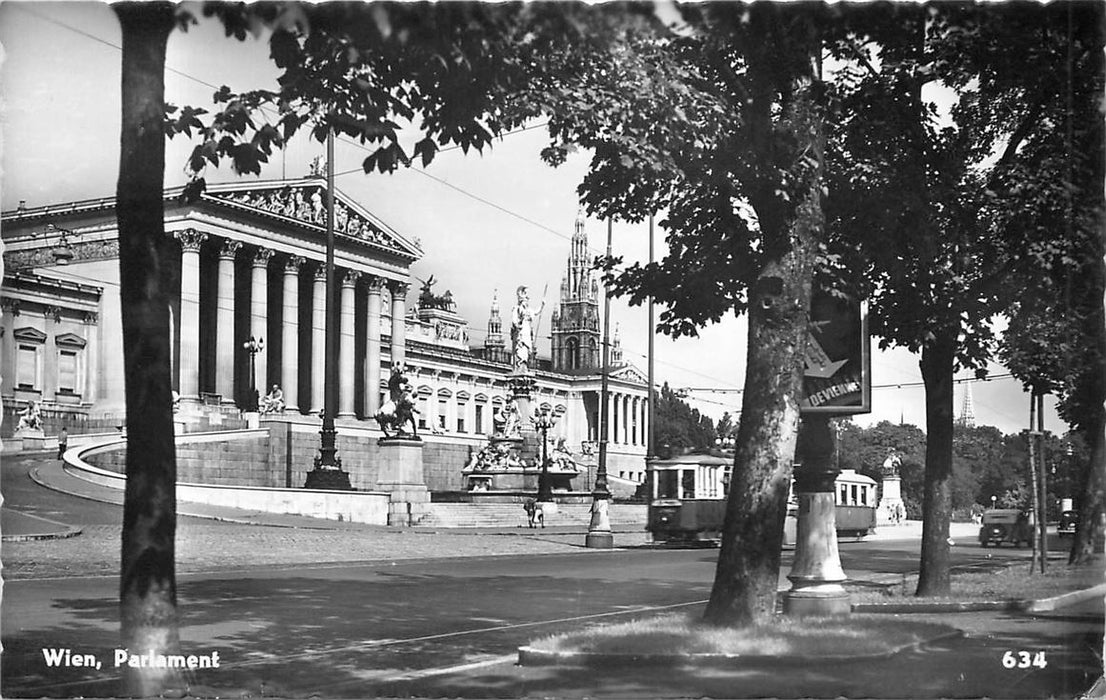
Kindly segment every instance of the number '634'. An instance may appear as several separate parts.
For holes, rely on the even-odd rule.
[[[1043,668],[1047,666],[1046,656],[1044,651],[1038,651],[1034,652],[1022,650],[1016,651],[1008,651],[1003,652],[1002,661],[1003,668],[1012,669],[1016,668],[1023,669],[1032,667]]]

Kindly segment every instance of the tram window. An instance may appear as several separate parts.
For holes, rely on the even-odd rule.
[[[678,473],[675,471],[658,471],[653,473],[656,481],[656,498],[661,499],[674,499],[679,497],[677,486],[678,484]]]
[[[850,505],[856,505],[858,501],[858,486],[854,484],[855,485],[851,485],[851,498]]]
[[[839,500],[838,505],[847,505],[848,489],[847,485],[840,485],[840,496]]]
[[[683,470],[681,481],[681,497],[685,499],[693,499],[696,497],[695,492],[695,473],[691,470]]]
[[[867,485],[860,488],[860,504],[867,507],[867,501],[868,489]]]

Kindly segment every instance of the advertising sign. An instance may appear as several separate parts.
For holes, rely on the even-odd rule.
[[[816,289],[812,298],[809,330],[804,369],[804,397],[800,405],[801,412],[835,415],[867,413],[871,411],[870,341],[868,336],[866,303],[853,299],[834,296],[823,290]]]

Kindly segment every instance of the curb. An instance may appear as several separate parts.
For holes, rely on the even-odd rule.
[[[84,531],[80,528],[58,522],[27,513],[17,511],[20,516],[40,521],[61,529],[61,531],[53,532],[30,533],[15,535],[4,535],[0,538],[1,542],[21,542],[66,539],[80,535]]]
[[[688,666],[730,669],[739,664],[760,667],[790,667],[818,663],[829,663],[836,664],[883,660],[909,650],[914,650],[937,641],[963,637],[963,631],[952,628],[947,632],[916,642],[897,646],[883,652],[853,655],[750,655],[707,653],[665,654],[628,654],[570,651],[549,651],[528,646],[518,647],[518,665],[525,666],[574,665],[607,667],[616,666],[626,667],[645,666]]]
[[[1079,603],[1098,597],[1106,597],[1106,582],[1090,588],[1071,592],[1050,598],[1027,601],[1028,605],[1023,609],[1028,612],[1038,612],[1051,611]]]

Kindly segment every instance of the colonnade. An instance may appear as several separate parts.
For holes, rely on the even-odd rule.
[[[608,414],[607,439],[609,443],[628,445],[645,445],[647,438],[648,398],[618,393],[611,391],[608,396]]]
[[[236,351],[250,336],[265,340],[266,348],[253,356],[258,391],[264,396],[271,378],[281,385],[287,412],[318,413],[324,405],[325,300],[325,263],[224,239],[215,239],[217,261],[213,293],[201,299],[201,248],[210,237],[205,233],[189,229],[172,233],[181,246],[179,390],[182,401],[201,401],[201,393],[216,393],[224,404],[234,404]],[[386,286],[391,294],[391,328],[389,354],[393,364],[405,361],[405,324],[408,283],[356,270],[337,268],[334,277],[340,288],[337,295],[339,328],[338,391],[339,417],[370,416],[380,409],[382,295]],[[201,387],[201,304],[215,302],[213,318],[213,386]],[[281,332],[268,338],[270,310],[269,270],[273,265],[280,265]],[[236,303],[235,286],[249,286],[248,324],[242,338],[235,335]],[[358,369],[356,351],[358,323],[356,317],[359,294],[365,296],[364,365]],[[310,310],[302,310],[300,279],[302,274],[312,274]],[[359,370],[364,379],[364,405],[356,407],[355,378]],[[309,333],[310,359],[299,356],[302,334]],[[244,258],[249,261],[248,281],[236,279],[242,273],[235,261]],[[310,372],[308,395],[300,396],[301,372]],[[309,329],[300,328],[301,314],[311,319]],[[281,359],[279,368],[268,367],[272,356]],[[252,378],[238,376],[248,386]]]

